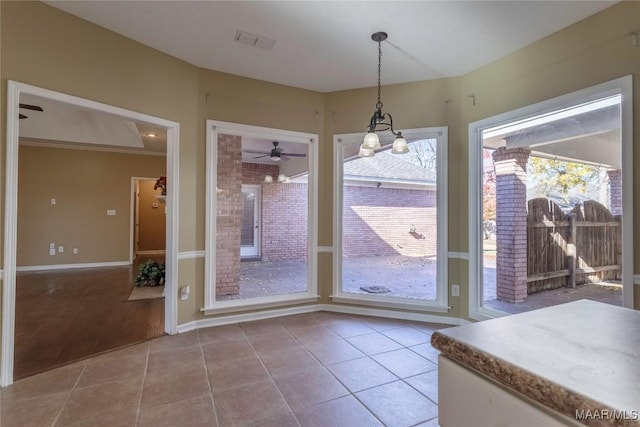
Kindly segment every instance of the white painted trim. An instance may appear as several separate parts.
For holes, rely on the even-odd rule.
[[[179,252],[178,255],[178,260],[194,259],[199,258],[204,258],[205,256],[205,252],[206,251],[203,250],[199,251],[191,251]]]
[[[138,251],[137,255],[162,255],[166,254],[166,251],[164,250],[147,250],[145,251]]]
[[[87,263],[65,264],[42,265],[28,266],[20,266],[16,267],[16,271],[21,272],[39,271],[62,270],[73,269],[96,268],[127,266],[131,265],[131,262],[127,261],[116,261],[112,262],[103,262]]]
[[[143,151],[103,146],[92,146],[73,144],[62,143],[54,141],[46,142],[41,142],[29,140],[22,140],[18,142],[22,146],[29,146],[45,148],[49,148],[75,150],[105,152],[146,156],[155,156],[166,157],[166,152],[161,152]]]
[[[342,292],[342,230],[344,145],[361,144],[364,133],[355,133],[334,135],[333,140],[334,180],[333,240],[334,244],[333,259],[334,263],[333,274],[333,301],[398,308],[408,308],[422,311],[447,312],[450,308],[448,304],[448,232],[448,178],[447,174],[448,166],[448,127],[437,127],[402,130],[403,135],[407,140],[432,139],[437,139],[437,193],[436,197],[437,215],[437,297],[435,301],[420,300],[376,295],[362,296],[358,294],[346,293]],[[392,140],[381,142],[385,145],[392,143]]]
[[[634,285],[640,285],[640,274],[635,274],[633,278]],[[0,272],[1,274],[1,270]]]
[[[462,325],[472,323],[462,318],[435,315],[424,313],[420,313],[382,309],[326,304],[318,304],[319,311],[328,311],[349,314],[371,316],[396,319],[402,320],[419,321],[452,325]]]
[[[0,268],[0,280],[3,280],[4,278],[4,270],[1,270]],[[1,385],[1,381],[0,383]]]
[[[317,251],[319,253],[333,253],[333,247],[331,246],[318,246]]]
[[[291,295],[276,296],[272,297],[226,301],[216,301],[215,292],[216,264],[216,227],[217,199],[215,192],[217,177],[217,156],[218,134],[226,134],[247,137],[262,138],[307,144],[309,148],[308,153],[309,170],[308,177],[308,250],[307,287],[307,292],[295,294],[295,298],[317,298],[317,245],[318,223],[316,209],[318,198],[318,181],[317,176],[319,151],[318,146],[319,136],[315,134],[255,126],[211,120],[206,120],[206,179],[205,190],[206,194],[205,221],[205,275],[204,306],[203,311],[211,312],[233,308],[237,311],[241,311],[243,307],[257,304],[285,302],[291,300]]]
[[[451,259],[458,259],[469,260],[469,254],[466,252],[450,252],[452,251],[448,252],[448,258]]]
[[[2,345],[0,351],[0,386],[10,385],[13,381],[15,318],[15,296],[17,225],[17,196],[19,139],[18,106],[21,94],[26,94],[61,102],[105,113],[135,121],[152,124],[167,129],[167,197],[166,201],[167,221],[167,238],[166,251],[167,255],[165,291],[165,332],[173,335],[177,331],[177,277],[178,209],[180,124],[176,122],[46,89],[13,81],[7,81],[7,116],[5,186],[4,249],[4,273],[2,307]]]
[[[320,296],[316,295],[311,297],[307,296],[307,293],[301,293],[301,296],[294,294],[265,297],[232,300],[226,301],[217,301],[216,306],[202,308],[201,311],[206,315],[212,315],[237,312],[252,309],[262,309],[309,303],[317,303]]]
[[[443,307],[432,301],[397,297],[392,297],[377,295],[371,295],[351,293],[344,293],[343,295],[337,296],[331,295],[332,302],[338,303],[378,307],[385,308],[397,309],[414,310],[422,312],[427,312],[448,313],[450,307]]]
[[[482,252],[480,236],[481,230],[482,192],[481,188],[482,158],[481,154],[483,130],[557,110],[581,103],[592,101],[611,95],[622,94],[621,113],[622,120],[621,139],[623,202],[622,228],[623,244],[622,278],[623,286],[623,306],[633,309],[633,191],[632,187],[633,177],[633,126],[632,103],[633,96],[632,76],[629,75],[567,94],[474,122],[469,124],[469,174],[468,179],[469,193],[468,197],[469,245],[469,318],[480,320],[501,316],[506,314],[482,306],[482,295],[483,271],[481,257]]]
[[[470,323],[469,321],[459,318],[407,312],[391,310],[385,310],[329,304],[313,304],[279,309],[257,311],[246,313],[225,315],[189,322],[178,326],[178,333],[183,333],[203,328],[239,323],[268,319],[298,314],[322,311],[325,311],[357,315],[372,316],[395,319],[436,323],[450,325],[462,325]]]

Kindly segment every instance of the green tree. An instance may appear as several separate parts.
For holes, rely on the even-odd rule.
[[[530,157],[528,164],[528,173],[532,175],[540,194],[547,195],[551,193],[557,193],[565,197],[572,193],[586,193],[589,186],[600,181],[600,168],[596,166],[547,158],[535,157]]]

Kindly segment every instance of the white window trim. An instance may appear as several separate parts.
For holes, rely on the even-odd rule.
[[[447,168],[447,153],[448,127],[433,127],[402,130],[403,135],[407,140],[430,139],[437,139],[437,193],[436,197],[437,231],[437,257],[436,300],[427,300],[377,295],[362,295],[354,293],[345,293],[342,289],[342,237],[343,183],[344,145],[361,144],[364,133],[355,133],[334,135],[334,227],[333,240],[334,244],[333,259],[334,269],[332,302],[416,310],[427,312],[437,312],[444,313],[449,311],[448,300],[448,250],[447,223],[448,219]],[[381,143],[385,145],[391,143],[391,140],[385,141],[383,136]]]
[[[204,314],[208,315],[253,309],[274,307],[318,301],[317,280],[317,243],[318,225],[316,209],[318,196],[317,185],[318,151],[318,135],[315,134],[210,120],[206,120],[206,189],[205,254],[205,272],[204,307],[200,308]],[[219,134],[225,134],[274,140],[284,140],[308,145],[309,172],[308,177],[308,205],[307,292],[223,301],[216,301],[216,226],[217,198],[215,192],[217,180],[217,147]]]
[[[504,113],[478,121],[469,124],[469,218],[469,317],[476,320],[484,320],[503,316],[508,314],[482,306],[483,299],[481,285],[483,281],[483,267],[480,234],[482,227],[482,134],[483,130],[539,115],[617,94],[622,94],[621,113],[622,121],[621,125],[622,187],[623,209],[622,221],[623,253],[622,279],[623,287],[623,306],[633,309],[633,187],[633,150],[632,75],[623,77]]]

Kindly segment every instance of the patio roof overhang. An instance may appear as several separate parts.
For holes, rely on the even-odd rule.
[[[618,95],[561,111],[536,117],[486,131],[484,142],[485,148],[496,149],[501,147],[514,148],[530,148],[533,156],[555,158],[574,162],[600,165],[613,169],[621,169],[620,144],[620,96]]]

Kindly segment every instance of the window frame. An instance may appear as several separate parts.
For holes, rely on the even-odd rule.
[[[377,295],[369,295],[343,292],[342,288],[343,256],[342,231],[343,227],[343,177],[344,149],[345,145],[361,144],[365,133],[336,134],[333,138],[334,148],[334,188],[333,277],[333,293],[331,297],[333,302],[390,308],[407,309],[425,312],[447,313],[451,308],[448,304],[448,221],[447,164],[448,126],[421,128],[402,130],[403,136],[409,141],[424,139],[437,139],[436,156],[436,210],[437,232],[436,300],[429,300]],[[389,135],[380,135],[381,145],[386,146],[393,142]]]
[[[609,96],[621,94],[621,144],[622,196],[623,210],[622,221],[623,251],[622,280],[623,307],[633,308],[633,289],[634,285],[633,274],[634,265],[633,250],[633,150],[632,75],[626,76],[500,114],[470,123],[468,128],[469,154],[468,162],[469,174],[468,214],[469,236],[469,318],[476,320],[485,320],[504,316],[509,314],[483,306],[483,290],[482,231],[482,134],[484,130],[493,128],[592,101]]]
[[[206,175],[205,244],[204,289],[204,305],[200,310],[206,315],[228,313],[254,309],[277,307],[318,301],[317,272],[317,259],[318,221],[317,217],[318,185],[317,173],[318,165],[318,135],[309,133],[263,127],[211,120],[206,120]],[[307,214],[308,224],[307,253],[307,291],[287,294],[241,299],[220,301],[216,299],[216,226],[217,198],[215,192],[217,179],[218,134],[228,134],[243,137],[263,138],[273,140],[284,140],[308,145],[308,210]]]

